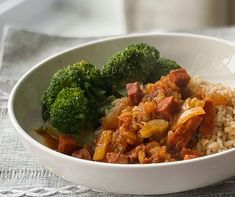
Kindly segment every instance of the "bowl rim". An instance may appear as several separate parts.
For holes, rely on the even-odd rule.
[[[169,162],[161,163],[139,164],[125,164],[109,163],[87,160],[77,158],[67,155],[58,152],[54,150],[49,148],[45,145],[42,144],[29,135],[20,125],[17,120],[15,116],[14,109],[14,103],[16,94],[19,88],[24,81],[34,72],[46,63],[51,60],[66,53],[85,47],[94,45],[99,43],[128,38],[157,36],[155,37],[180,37],[200,39],[208,40],[213,41],[233,47],[235,47],[235,43],[219,38],[208,36],[196,34],[188,33],[176,33],[173,32],[169,33],[138,33],[118,36],[103,38],[93,41],[88,42],[74,46],[50,56],[43,60],[38,63],[30,69],[22,76],[20,78],[14,86],[10,94],[8,102],[8,113],[11,123],[12,121],[13,126],[16,130],[25,140],[36,148],[42,151],[59,158],[68,160],[72,162],[82,163],[83,164],[97,167],[114,168],[134,168],[132,169],[154,168],[171,167],[181,165],[185,165],[194,163],[199,162],[204,160],[216,158],[222,155],[225,155],[235,151],[235,147],[221,152],[210,155],[200,157],[188,160],[184,160]]]

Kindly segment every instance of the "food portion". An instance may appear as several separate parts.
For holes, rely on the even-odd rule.
[[[93,113],[92,109],[94,105],[101,101],[105,98],[104,93],[99,87],[102,83],[101,78],[101,71],[95,66],[91,64],[84,61],[82,61],[67,67],[56,72],[51,81],[48,88],[43,95],[42,100],[42,116],[45,121],[49,120],[51,125],[64,133],[71,134],[79,132],[85,129],[91,129],[87,127],[89,124],[89,127],[96,126],[97,120],[97,113]]]
[[[45,125],[35,130],[43,136],[45,141],[48,146],[60,152],[74,157],[101,162],[129,164],[142,164],[167,162],[192,159],[226,150],[235,146],[235,110],[234,105],[235,91],[220,84],[212,84],[198,77],[191,77],[188,72],[174,61],[161,57],[159,51],[155,48],[146,44],[140,43],[131,45],[110,57],[101,69],[85,61],[80,62],[62,69],[56,72],[42,98],[42,116],[45,121]]]

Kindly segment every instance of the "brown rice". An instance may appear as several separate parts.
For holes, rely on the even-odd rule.
[[[197,76],[191,79],[191,85],[200,87],[201,88],[205,91],[205,94],[211,95],[215,94],[223,96],[229,99],[229,103],[225,105],[220,105],[216,106],[216,122],[215,129],[213,134],[209,139],[201,137],[200,136],[199,141],[196,148],[200,153],[201,151],[204,155],[208,155],[216,153],[235,147],[235,90],[232,89],[224,86],[224,85],[218,83],[218,84],[211,83]]]

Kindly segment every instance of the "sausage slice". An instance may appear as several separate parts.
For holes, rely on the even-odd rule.
[[[179,87],[183,87],[187,86],[189,82],[191,77],[190,76],[185,69],[181,68],[181,69],[172,70],[169,75],[169,80],[173,83],[174,83]]]
[[[128,92],[128,97],[132,104],[134,105],[138,105],[142,99],[144,94],[143,93],[140,87],[140,83],[138,82],[133,82],[135,83],[130,83],[126,84],[127,94]]]
[[[205,101],[204,109],[206,113],[203,115],[202,116],[203,119],[199,128],[199,132],[200,132],[202,136],[206,137],[210,137],[213,133],[215,127],[215,123],[216,115],[215,108],[213,102],[214,101],[208,100]]]
[[[167,120],[171,120],[172,119],[174,114],[178,111],[179,107],[179,105],[176,101],[173,96],[169,96],[171,97],[167,97],[162,100],[157,106],[157,114],[162,118]]]

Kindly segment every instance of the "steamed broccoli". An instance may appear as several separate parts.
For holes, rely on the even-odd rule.
[[[53,127],[57,128],[60,132],[69,134],[73,134],[78,133],[81,131],[87,130],[91,125],[92,121],[92,114],[89,109],[90,107],[88,103],[88,101],[84,94],[84,91],[80,89],[82,88],[76,87],[74,88],[65,88],[61,90],[51,107],[50,112],[50,122]]]
[[[43,119],[49,123],[60,132],[70,134],[80,135],[84,131],[94,131],[99,125],[99,119],[104,115],[104,111],[109,108],[113,100],[125,95],[126,93],[125,87],[126,83],[138,81],[144,84],[157,81],[162,75],[166,75],[170,70],[179,68],[179,65],[174,61],[162,58],[159,59],[159,51],[153,47],[142,43],[131,45],[113,56],[108,61],[103,67],[101,71],[95,66],[87,62],[83,61],[71,65],[56,72],[51,81],[48,88],[43,95],[42,100],[42,113]]]
[[[176,61],[164,58],[159,58],[159,60],[158,60],[156,65],[153,68],[152,66],[152,71],[150,75],[149,75],[147,79],[148,81],[146,82],[154,82],[158,81],[161,77],[161,76],[165,76],[166,75],[172,70],[180,68],[180,66]]]
[[[153,47],[143,43],[138,44],[134,44],[129,46],[123,50],[112,56],[104,66],[102,72],[104,77],[109,84],[110,87],[116,89],[120,89],[120,87],[124,87],[125,84],[129,82],[136,82],[134,81],[145,82],[147,77],[150,73],[152,67],[157,64],[157,60],[159,59],[159,51]]]
[[[94,85],[99,86],[101,82],[99,81],[100,77],[101,74],[99,69],[95,66],[91,64],[84,61],[83,61],[76,63],[60,70],[56,72],[51,81],[48,88],[45,92],[42,99],[42,115],[44,120],[48,120],[50,117],[50,109],[60,91],[67,87],[79,87],[84,90],[85,88],[87,91],[87,93],[91,91],[91,87]],[[96,96],[98,96],[97,93]]]

